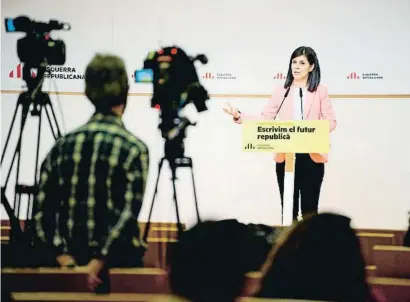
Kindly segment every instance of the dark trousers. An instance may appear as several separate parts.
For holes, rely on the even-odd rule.
[[[324,163],[316,163],[311,159],[309,154],[296,154],[295,169],[293,203],[293,220],[296,222],[299,210],[299,194],[300,198],[302,218],[310,214],[314,214],[318,213],[319,198],[324,175]],[[282,211],[282,221],[283,219],[283,204],[284,186],[285,166],[285,162],[281,163],[276,163],[276,169],[277,179],[280,192]]]

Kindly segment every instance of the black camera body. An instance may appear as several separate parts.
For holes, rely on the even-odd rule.
[[[208,94],[204,87],[199,83],[199,79],[195,67],[194,62],[197,60],[206,65],[207,59],[204,54],[193,58],[187,55],[182,49],[175,46],[162,48],[159,50],[150,52],[144,62],[144,69],[135,71],[135,81],[138,83],[144,82],[153,84],[153,96],[151,100],[151,106],[159,108],[163,111],[177,112],[188,104],[193,102],[198,112],[207,111],[206,102],[209,98]]]
[[[17,53],[19,58],[21,62],[29,64],[35,66],[39,66],[45,63],[48,65],[64,65],[66,60],[66,50],[65,43],[60,40],[47,40],[39,39],[35,37],[31,36],[27,36],[17,41]]]
[[[204,55],[200,55],[195,58],[191,58],[181,49],[175,46],[163,48],[155,52],[151,52],[144,63],[144,69],[149,69],[153,70],[154,80],[153,78],[154,92],[151,107],[158,105],[163,109],[171,108],[180,109],[192,101],[195,105],[196,109],[200,112],[207,110],[205,102],[209,98],[205,89],[199,84],[199,80],[194,63],[197,59],[206,65],[207,59]]]
[[[191,125],[196,125],[187,118],[181,115],[180,112],[187,104],[193,103],[199,113],[207,110],[206,101],[210,98],[205,88],[200,84],[194,63],[198,60],[203,64],[207,64],[208,61],[205,55],[198,55],[194,58],[189,56],[180,48],[176,46],[172,46],[162,48],[156,51],[151,51],[148,55],[144,62],[144,69],[135,71],[134,78],[137,83],[153,83],[153,95],[151,101],[151,106],[160,110],[161,121],[159,128],[165,141],[165,153],[167,158],[180,158],[184,157],[184,145],[183,140],[185,137],[186,128]]]
[[[26,16],[19,16],[14,19],[10,18],[5,18],[6,32],[25,32],[27,35],[17,41],[17,53],[21,62],[31,66],[32,67],[37,67],[51,65],[64,65],[66,61],[66,48],[65,43],[61,40],[53,40],[50,36],[49,32],[53,30],[68,30],[72,27],[66,23],[62,23],[52,19],[49,23],[37,22],[33,21]]]

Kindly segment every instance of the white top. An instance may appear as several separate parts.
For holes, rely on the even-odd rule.
[[[293,119],[296,120],[303,120],[302,109],[304,114],[304,105],[306,98],[307,91],[307,87],[302,87],[302,94],[303,96],[301,101],[300,93],[300,88],[298,87],[294,87],[292,92],[293,94]],[[302,106],[301,108],[301,103],[302,101]]]

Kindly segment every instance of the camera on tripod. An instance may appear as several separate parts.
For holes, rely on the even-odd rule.
[[[160,48],[159,50],[150,52],[144,63],[144,69],[135,71],[135,78],[136,82],[151,82],[154,86],[154,93],[151,102],[152,107],[160,106],[162,110],[174,109],[179,110],[192,101],[199,112],[207,110],[206,101],[209,97],[206,90],[200,85],[196,70],[194,65],[195,61],[199,61],[203,64],[207,64],[208,61],[205,55],[201,54],[193,58],[189,56],[181,49],[175,46]]]
[[[20,60],[23,63],[29,64],[34,67],[41,66],[44,64],[51,65],[61,65],[65,64],[66,58],[66,48],[65,43],[61,40],[53,40],[50,36],[49,32],[53,30],[70,30],[70,25],[66,23],[61,23],[56,20],[52,20],[48,23],[38,22],[33,21],[26,16],[21,16],[14,18],[5,18],[6,32],[25,32],[27,35],[17,41],[17,53]]]
[[[208,61],[205,55],[201,54],[193,58],[187,55],[182,49],[175,46],[171,46],[150,52],[144,62],[144,69],[135,71],[135,81],[138,83],[153,83],[153,96],[151,100],[151,106],[160,110],[161,114],[161,121],[159,128],[165,140],[165,154],[167,158],[184,157],[184,146],[183,142],[187,126],[194,125],[187,117],[181,116],[180,112],[187,104],[193,103],[199,113],[207,110],[206,102],[209,98],[208,94],[204,87],[199,83],[199,79],[194,65],[195,61],[199,61],[205,65]]]
[[[30,246],[30,233],[33,201],[38,189],[38,174],[39,152],[41,137],[41,129],[43,112],[45,111],[51,132],[55,140],[61,137],[61,131],[49,95],[41,90],[47,65],[63,65],[66,60],[66,46],[62,40],[53,40],[48,33],[53,30],[69,30],[71,25],[52,20],[48,23],[36,22],[25,16],[18,17],[5,19],[6,32],[23,32],[27,35],[17,41],[17,53],[20,60],[24,64],[23,71],[23,79],[27,85],[27,91],[23,91],[18,98],[1,158],[1,167],[3,163],[19,107],[21,109],[18,139],[4,183],[1,188],[1,201],[4,206],[11,223],[10,242]],[[20,184],[20,165],[24,127],[29,116],[30,108],[32,117],[38,117],[37,145],[31,147],[35,152],[34,180],[32,185],[26,185]],[[6,194],[7,187],[15,161],[17,162],[16,179],[14,194],[14,208],[8,201]],[[22,195],[28,196],[24,228],[24,233],[20,227],[19,220],[21,216],[21,207]],[[32,68],[37,68],[36,76],[32,76]]]
[[[161,121],[159,125],[162,136],[165,140],[165,156],[160,160],[154,195],[152,201],[147,224],[143,238],[145,242],[148,236],[150,221],[156,195],[158,190],[158,186],[160,175],[164,160],[168,161],[172,172],[173,196],[176,212],[179,234],[182,230],[179,214],[175,183],[176,177],[176,168],[187,167],[191,169],[192,182],[198,223],[200,218],[196,193],[193,168],[192,158],[185,156],[184,138],[186,137],[186,131],[187,127],[196,124],[192,122],[185,116],[181,115],[181,110],[188,104],[193,103],[199,113],[208,110],[206,102],[209,98],[208,94],[205,88],[201,85],[194,65],[195,61],[199,61],[203,64],[207,64],[208,61],[205,55],[201,54],[194,57],[190,57],[180,48],[176,46],[171,46],[162,48],[156,51],[151,51],[148,55],[144,62],[144,69],[135,71],[134,78],[137,83],[153,83],[153,95],[151,101],[151,106],[160,110],[160,115]]]

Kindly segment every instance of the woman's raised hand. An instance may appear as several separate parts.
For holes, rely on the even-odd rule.
[[[240,116],[240,114],[238,110],[236,110],[238,109],[233,107],[228,103],[227,102],[227,107],[223,108],[224,112],[232,116],[236,119],[238,119]]]

